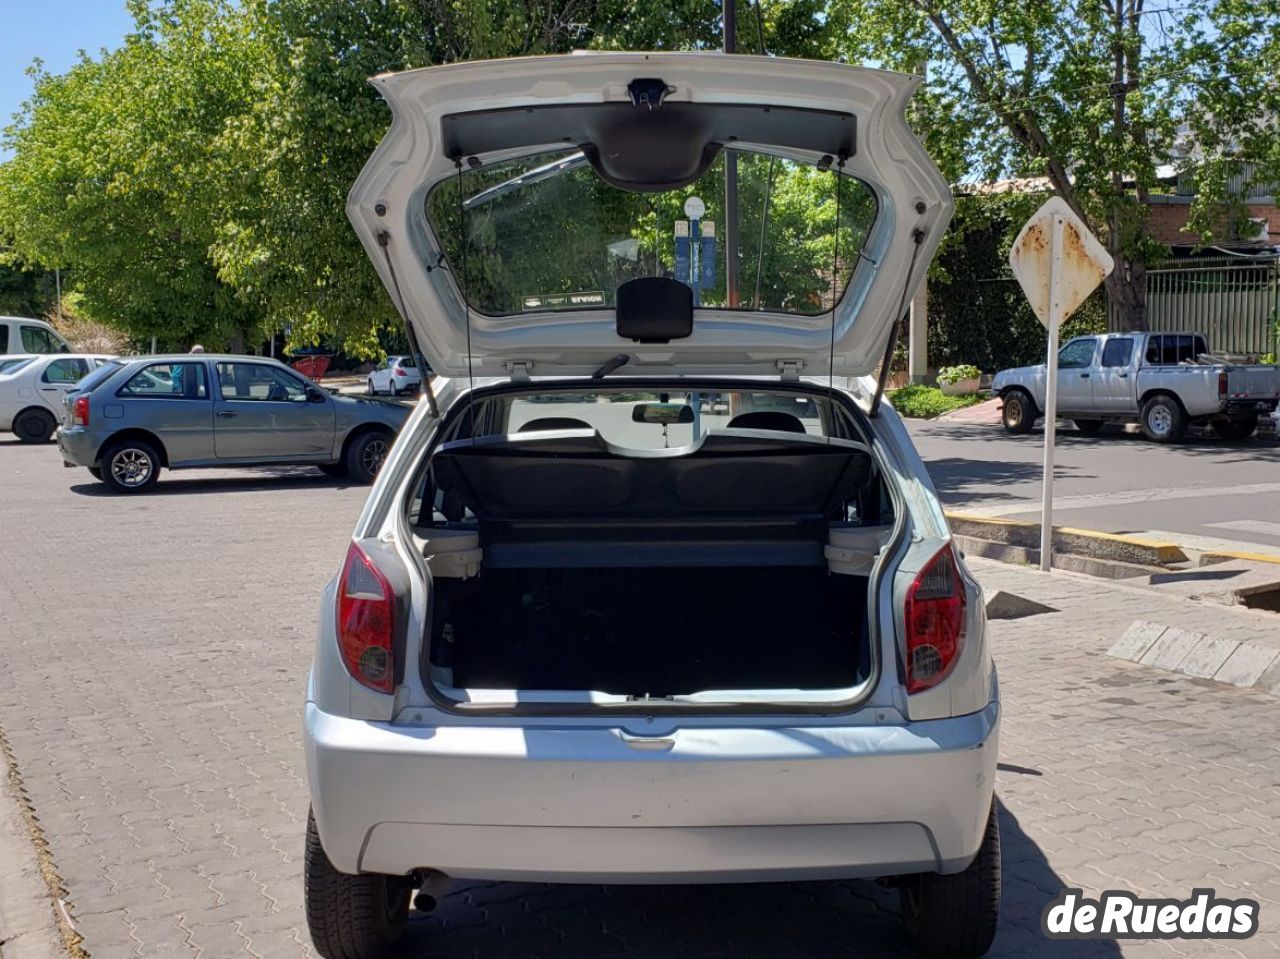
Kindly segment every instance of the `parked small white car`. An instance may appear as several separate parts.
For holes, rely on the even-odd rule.
[[[430,909],[449,878],[565,882],[670,883],[885,877],[899,885],[907,935],[921,953],[961,957],[985,953],[996,930],[1000,889],[999,831],[994,796],[1000,708],[982,601],[907,432],[870,379],[950,220],[951,191],[903,120],[916,78],[837,64],[703,53],[594,53],[446,66],[375,78],[394,122],[348,196],[348,215],[438,380],[404,427],[361,514],[338,575],[324,593],[303,724],[311,799],[304,878],[308,928],[321,957],[359,959],[392,955],[411,908]],[[772,216],[764,250],[744,246],[738,291],[726,291],[706,263],[694,279],[674,238],[690,193],[722,224],[725,145],[738,153],[739,197],[755,218],[771,181],[789,205],[806,190],[825,217]],[[836,263],[805,261],[798,251],[835,249]]]
[[[107,355],[57,353],[27,357],[25,361],[15,358],[0,371],[0,430],[11,431],[26,443],[46,443],[52,436],[63,411],[63,398],[66,393],[75,389],[76,383],[93,370],[109,361],[111,357]]]
[[[388,356],[386,360],[370,373],[367,380],[367,390],[370,395],[385,394],[395,396],[410,393],[418,393],[422,384],[421,372],[412,356]]]

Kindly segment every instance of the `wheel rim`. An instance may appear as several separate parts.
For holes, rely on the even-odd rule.
[[[1171,431],[1173,418],[1169,409],[1163,405],[1157,405],[1152,408],[1148,416],[1148,424],[1153,433],[1162,436],[1166,435]]]
[[[152,474],[153,470],[151,459],[146,453],[138,449],[130,448],[119,451],[111,460],[111,472],[114,479],[122,485],[128,487],[137,487],[145,484]]]
[[[376,475],[382,464],[388,450],[388,445],[384,439],[373,439],[365,445],[361,455],[362,466],[372,475]]]
[[[23,419],[21,426],[21,431],[24,437],[34,439],[47,435],[47,431],[43,422],[38,416],[28,416]]]
[[[1015,426],[1020,425],[1023,417],[1022,404],[1020,399],[1012,398],[1006,402],[1006,414],[1009,424]]]

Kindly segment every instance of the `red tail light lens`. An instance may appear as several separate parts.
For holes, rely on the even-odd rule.
[[[387,693],[394,691],[394,654],[393,650],[394,594],[389,582],[356,544],[351,543],[338,584],[337,617],[338,642],[345,666],[352,677],[368,688]]]
[[[1226,398],[1228,391],[1228,374],[1224,371],[1219,373],[1218,380],[1218,395],[1220,400]]]
[[[397,368],[394,375],[401,377],[407,377],[407,372],[402,368]]]
[[[86,427],[89,425],[89,399],[88,395],[82,395],[77,397],[73,400],[72,411],[72,420],[75,425]]]
[[[951,545],[949,543],[931,559],[916,577],[908,592],[905,607],[907,665],[906,672],[908,693],[916,693],[934,687],[948,676],[958,659],[964,645],[966,602],[965,589]]]

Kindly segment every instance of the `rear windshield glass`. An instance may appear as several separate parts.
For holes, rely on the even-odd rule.
[[[108,361],[93,370],[78,382],[77,387],[80,392],[91,392],[99,385],[105,381],[121,368],[122,364],[114,361]]]
[[[878,212],[874,192],[862,181],[803,163],[748,151],[733,151],[737,159],[738,274],[735,289],[725,288],[725,151],[692,186],[665,192],[641,194],[615,188],[598,177],[580,152],[566,151],[501,162],[468,170],[433,187],[426,200],[427,217],[459,288],[475,310],[490,315],[613,307],[616,287],[636,277],[669,276],[693,287],[696,305],[807,314],[825,313],[846,288]],[[840,178],[838,252],[836,230],[837,180]]]
[[[0,357],[0,374],[10,374],[18,372],[34,361],[34,357],[14,358],[7,359]]]

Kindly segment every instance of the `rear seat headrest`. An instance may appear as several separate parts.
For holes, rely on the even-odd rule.
[[[580,419],[569,417],[544,417],[531,420],[520,426],[517,432],[521,433],[560,430],[581,429],[592,429],[591,425]]]
[[[754,429],[796,433],[806,433],[805,428],[801,420],[793,414],[780,411],[763,410],[742,413],[734,416],[728,423],[726,428]]]

